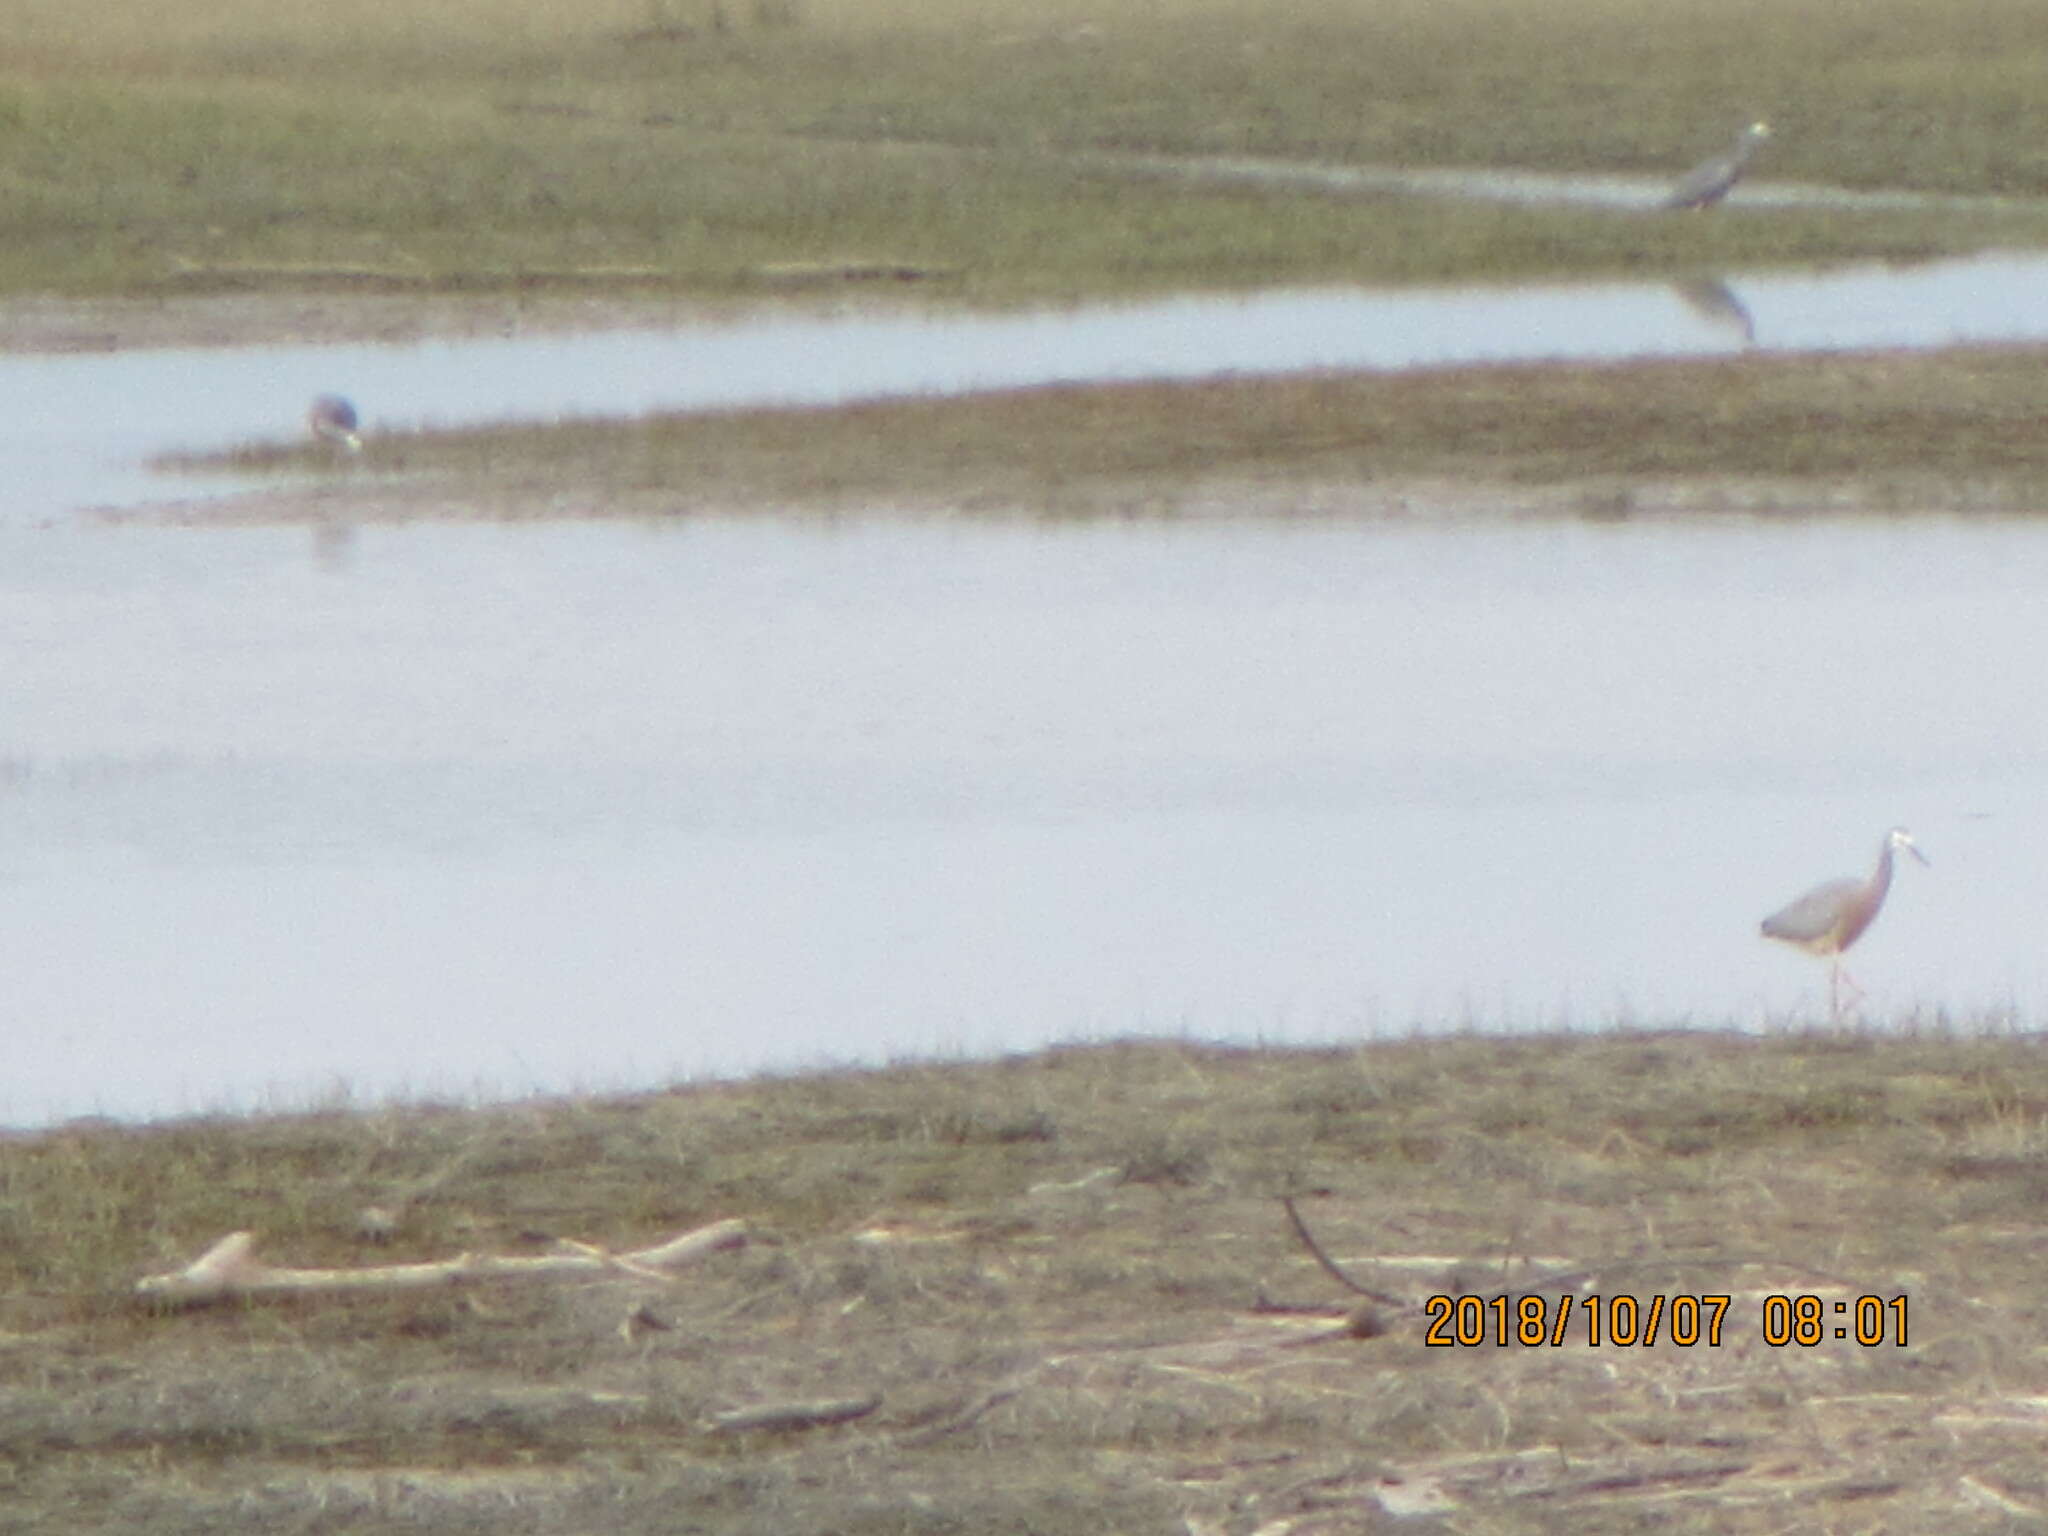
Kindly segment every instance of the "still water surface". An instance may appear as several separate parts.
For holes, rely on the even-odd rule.
[[[303,531],[109,526],[75,510],[165,494],[146,457],[285,431],[315,389],[353,389],[375,423],[628,411],[1098,378],[1740,346],[1696,295],[1622,286],[1500,295],[1283,294],[1026,317],[778,316],[679,332],[427,346],[0,359],[0,823],[0,1124],[302,1102],[340,1084],[359,1095],[552,1091],[1154,1030],[1236,1040],[1341,1040],[1380,1030],[1693,1022],[1763,1028],[1824,1009],[1825,970],[1756,939],[1757,918],[1814,880],[1867,866],[1885,826],[1910,824],[1937,863],[1908,867],[1855,965],[1878,1014],[2043,1019],[2048,999],[2039,914],[2047,909],[2048,527],[1944,520],[1416,526],[1352,521],[1105,524],[711,521],[542,527],[370,527],[318,546]],[[2037,323],[2010,267],[1993,262],[1743,283],[1759,336],[1776,345],[1867,345],[1911,319],[1925,343]]]
[[[1824,1007],[1824,968],[1756,939],[1759,915],[1813,880],[1866,865],[1892,821],[1912,825],[1937,863],[1906,868],[1855,969],[1881,1010],[2042,1014],[2048,724],[2048,528],[1939,521],[1419,527],[1347,522],[1064,526],[881,521],[823,528],[731,520],[662,527],[365,528],[340,563],[316,561],[300,533],[75,526],[10,532],[0,562],[0,647],[10,675],[0,773],[0,943],[9,1039],[0,1121],[300,1101],[338,1083],[364,1094],[577,1088],[1151,1030],[1230,1039],[1341,1040],[1370,1031],[1688,1021],[1759,1028]]]

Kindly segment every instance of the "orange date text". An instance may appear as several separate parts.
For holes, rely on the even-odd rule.
[[[1516,1296],[1431,1295],[1423,1306],[1429,1322],[1424,1341],[1429,1347],[1559,1347],[1574,1342],[1592,1347],[1721,1346],[1730,1295],[1534,1294]]]

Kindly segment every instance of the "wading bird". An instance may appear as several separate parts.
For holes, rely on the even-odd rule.
[[[1905,828],[1893,827],[1886,835],[1875,869],[1867,880],[1848,876],[1821,884],[1762,921],[1762,935],[1777,939],[1831,962],[1831,1013],[1839,1017],[1843,981],[1859,997],[1865,994],[1843,967],[1840,957],[1870,925],[1883,905],[1892,877],[1895,850],[1905,849],[1924,865],[1930,864]]]
[[[317,440],[341,445],[352,452],[360,451],[363,443],[358,431],[359,422],[357,412],[349,400],[336,394],[322,394],[314,399],[309,408],[306,419],[308,429]]]
[[[1685,175],[1676,185],[1662,206],[1667,209],[1705,209],[1721,201],[1737,183],[1751,158],[1771,132],[1767,123],[1758,120],[1739,135],[1729,152],[1706,160]]]

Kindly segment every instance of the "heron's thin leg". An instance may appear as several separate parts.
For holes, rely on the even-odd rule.
[[[1868,995],[1844,965],[1840,970],[1840,976],[1848,991],[1852,996],[1852,1003],[1859,1003],[1867,999]]]

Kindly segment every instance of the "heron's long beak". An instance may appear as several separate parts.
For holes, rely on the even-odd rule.
[[[1908,841],[1901,844],[1907,851],[1924,866],[1931,867],[1931,861],[1914,842]]]

